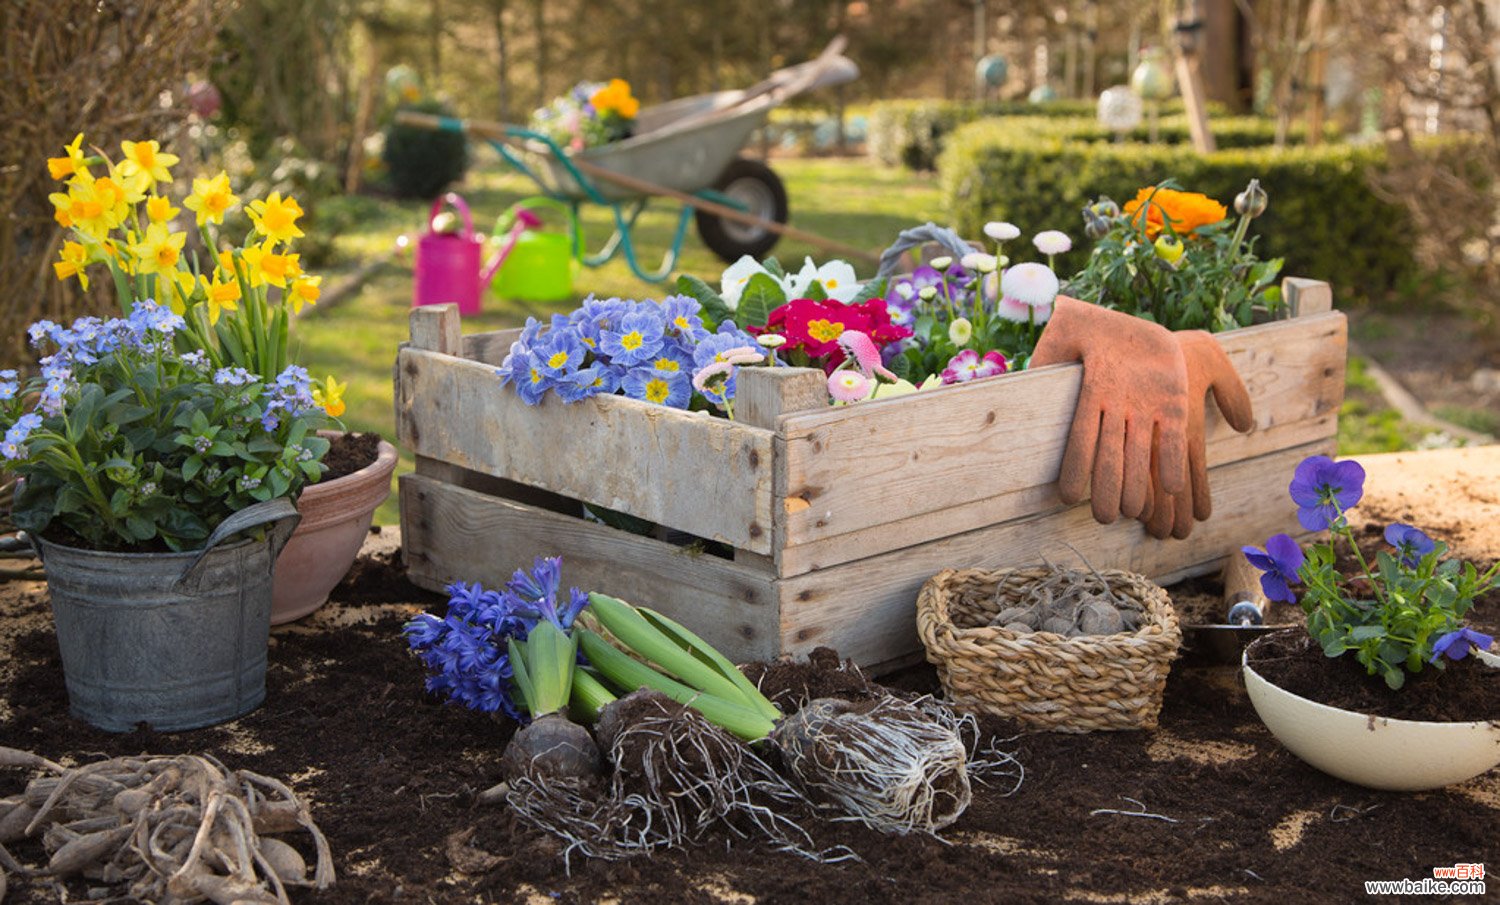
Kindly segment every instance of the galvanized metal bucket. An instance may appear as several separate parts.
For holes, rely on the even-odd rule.
[[[289,499],[281,498],[249,506],[222,522],[199,551],[153,554],[104,552],[73,548],[33,538],[45,567],[72,715],[106,731],[127,732],[143,722],[164,731],[192,729],[227,721],[257,708],[264,700],[274,561],[301,517]],[[241,531],[270,524],[265,540],[224,543]]]

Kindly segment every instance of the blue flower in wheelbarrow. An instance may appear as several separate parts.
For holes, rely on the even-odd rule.
[[[1246,545],[1242,550],[1251,564],[1262,571],[1261,580],[1262,588],[1269,601],[1296,602],[1296,596],[1290,586],[1301,583],[1298,573],[1305,559],[1303,552],[1295,540],[1286,534],[1277,534],[1268,539],[1265,550]]]
[[[524,640],[542,620],[567,630],[589,600],[577,587],[569,590],[566,601],[560,602],[560,558],[537,558],[531,571],[517,570],[502,591],[489,590],[478,584],[454,583],[448,586],[449,604],[445,617],[424,613],[407,623],[403,630],[409,645],[428,669],[427,690],[470,708],[485,712],[502,711],[518,721],[526,721],[511,688],[512,670],[508,653],[509,639]]]
[[[628,397],[674,408],[684,409],[688,407],[691,398],[692,388],[689,375],[664,376],[653,367],[644,366],[633,369],[626,374],[622,383],[623,391]]]
[[[1342,524],[1344,514],[1358,503],[1362,497],[1365,474],[1363,467],[1353,460],[1335,461],[1327,456],[1310,456],[1297,466],[1288,492],[1299,507],[1298,518],[1302,526],[1309,531],[1318,531]]]
[[[1435,550],[1435,542],[1419,529],[1404,523],[1394,523],[1387,528],[1384,533],[1385,540],[1397,549],[1402,565],[1414,569],[1423,557]]]
[[[503,384],[512,383],[524,403],[528,405],[535,405],[541,402],[547,391],[558,382],[547,375],[543,369],[536,353],[521,342],[516,342],[497,372]]]
[[[1434,643],[1432,656],[1428,663],[1436,663],[1440,656],[1446,656],[1451,660],[1461,660],[1468,654],[1471,646],[1483,650],[1488,650],[1493,644],[1493,637],[1466,627],[1464,627],[1439,637]]]
[[[600,351],[614,363],[627,366],[633,366],[647,361],[661,349],[664,341],[665,322],[660,311],[652,304],[639,304],[621,319],[617,327],[607,327],[600,330]]]
[[[557,390],[566,405],[601,394],[614,394],[620,387],[622,376],[618,369],[601,364],[596,364],[575,372],[557,384]]]
[[[532,351],[538,367],[547,377],[557,380],[565,378],[580,367],[583,363],[586,352],[585,347],[571,328],[559,329],[555,326],[538,340]]]

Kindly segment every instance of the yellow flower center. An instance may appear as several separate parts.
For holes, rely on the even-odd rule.
[[[838,322],[834,322],[824,319],[809,321],[808,326],[808,332],[810,336],[821,342],[828,342],[836,340],[844,331],[844,325]]]
[[[838,286],[838,279],[829,279],[824,282],[825,289],[830,291],[835,290]]]
[[[663,371],[676,372],[680,371],[680,363],[673,359],[664,357],[657,360],[654,364],[655,369]]]
[[[690,329],[690,325],[686,316],[680,316],[674,320],[674,325],[680,330],[685,331]]]
[[[205,209],[214,214],[223,214],[231,205],[231,194],[226,191],[212,191],[204,196],[204,203]]]
[[[543,382],[543,376],[538,370],[533,368],[530,372],[530,378],[533,385]]]
[[[670,394],[670,386],[665,380],[653,379],[646,384],[646,399],[651,402],[660,404],[665,403]]]
[[[644,340],[643,335],[638,331],[633,331],[622,336],[620,341],[622,348],[628,351],[632,351],[641,347]]]
[[[179,256],[178,251],[171,245],[165,244],[157,247],[154,257],[159,268],[166,269],[175,266]]]
[[[562,368],[567,362],[569,357],[567,351],[557,351],[548,359],[548,366],[554,368]]]

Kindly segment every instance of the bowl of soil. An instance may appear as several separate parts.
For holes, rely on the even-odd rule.
[[[1328,658],[1306,633],[1294,629],[1265,636],[1247,647],[1242,658],[1244,682],[1256,713],[1279,742],[1311,766],[1340,779],[1371,788],[1401,792],[1433,789],[1469,780],[1500,763],[1500,658],[1470,657],[1409,677],[1403,689],[1391,691],[1379,677],[1371,677],[1353,657]]]
[[[302,519],[276,564],[271,624],[282,624],[306,616],[325,604],[333,587],[348,573],[370,527],[374,513],[389,495],[391,476],[398,461],[396,448],[376,434],[324,432],[332,444],[323,461],[328,467],[320,481],[306,486],[296,505]]]

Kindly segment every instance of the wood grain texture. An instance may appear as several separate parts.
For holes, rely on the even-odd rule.
[[[435,352],[453,355],[458,355],[462,347],[461,332],[461,322],[458,306],[452,303],[414,307],[409,314],[409,327],[412,347]]]
[[[772,552],[772,435],[770,431],[617,396],[599,396],[570,405],[550,396],[537,406],[526,406],[511,388],[502,387],[493,365],[406,347],[397,355],[396,415],[399,441],[412,453],[537,487],[571,498],[625,512],[676,529],[761,554]]]
[[[480,582],[490,587],[501,585],[517,568],[530,568],[536,556],[562,555],[564,586],[603,591],[638,604],[651,606],[689,626],[732,659],[739,661],[771,659],[781,652],[774,576],[726,560],[523,504],[464,489],[434,478],[413,474],[400,477],[403,551],[413,582],[437,591],[452,581]]]
[[[1295,509],[1283,492],[1297,464],[1307,455],[1333,453],[1332,438],[1211,469],[1216,513],[1186,540],[1157,540],[1147,536],[1139,523],[1122,521],[1106,526],[1094,522],[1088,503],[980,529],[781,581],[782,651],[802,655],[820,645],[831,645],[860,664],[876,665],[906,657],[919,647],[914,621],[916,595],[925,580],[945,568],[997,568],[1027,565],[1046,559],[1058,563],[1078,563],[1080,555],[1095,567],[1132,570],[1164,583],[1217,569],[1228,551],[1246,543],[1258,544],[1277,532],[1298,533]]]
[[[1331,287],[1327,282],[1289,276],[1282,281],[1283,298],[1294,318],[1327,312],[1333,310],[1333,296]]]
[[[889,400],[782,418],[787,482],[782,504],[786,536],[780,574],[788,576],[1059,507],[1054,485],[1081,378],[1081,367],[1070,365],[1045,368]],[[1333,436],[1342,399],[1347,342],[1344,315],[1329,313],[1243,329],[1217,337],[1246,383],[1254,404],[1256,429],[1245,436],[1232,431],[1209,404],[1207,449],[1210,466],[1249,458]]]
[[[736,381],[735,414],[741,423],[776,431],[780,418],[794,412],[826,409],[829,401],[827,377],[821,370],[806,368],[787,368],[754,367],[739,369]]]
[[[518,328],[465,335],[462,339],[462,358],[498,366],[502,363],[510,351],[512,344],[518,340],[522,331]]]

